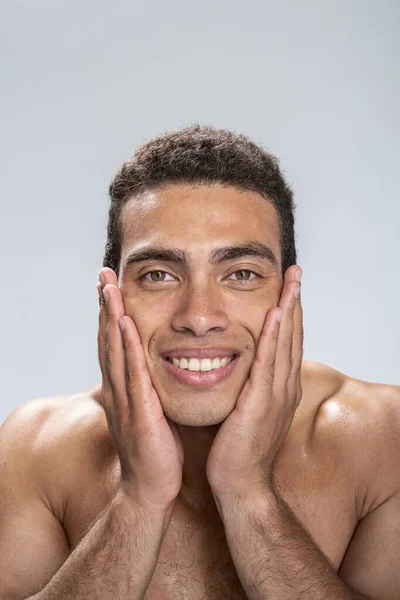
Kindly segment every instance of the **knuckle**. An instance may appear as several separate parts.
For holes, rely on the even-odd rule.
[[[264,375],[264,380],[267,385],[272,386],[272,385],[274,381],[275,361],[272,361],[267,364],[267,368]]]
[[[100,310],[104,307],[106,306],[105,300],[102,290],[99,294],[99,306]]]
[[[132,343],[130,339],[129,340],[129,335],[127,329],[128,328],[125,328],[124,335],[121,335],[122,343],[123,346],[125,350],[129,351],[131,349],[132,345]]]
[[[104,335],[101,330],[102,329],[99,329],[97,335],[97,340],[98,346],[102,347],[105,346],[106,340],[105,336]]]
[[[302,327],[299,334],[299,339],[301,347],[303,347],[304,339],[304,331]]]
[[[273,328],[272,335],[272,337],[274,341],[278,340],[279,336],[279,329],[277,328]]]
[[[127,388],[131,389],[133,385],[134,379],[134,371],[131,366],[127,366],[125,370],[126,380]]]
[[[105,359],[106,365],[108,372],[111,372],[113,361],[114,354],[108,344],[105,349]]]
[[[272,374],[270,373],[266,373],[265,378],[265,383],[268,387],[272,387],[274,382],[274,378]]]

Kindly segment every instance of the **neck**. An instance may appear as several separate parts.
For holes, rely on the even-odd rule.
[[[178,499],[184,504],[194,509],[198,509],[215,508],[215,503],[206,474],[206,465],[209,452],[215,437],[219,429],[220,424],[208,426],[198,427],[179,425],[177,426],[183,442],[184,452],[184,462],[182,472],[182,484]]]

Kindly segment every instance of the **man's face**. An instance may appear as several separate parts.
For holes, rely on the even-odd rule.
[[[222,423],[233,409],[250,371],[266,315],[269,309],[278,305],[282,287],[278,216],[272,204],[256,193],[218,185],[170,185],[160,190],[146,192],[128,202],[122,214],[122,229],[123,233],[119,282],[126,314],[134,320],[142,342],[150,375],[166,416],[176,423],[184,425],[204,426]],[[198,379],[197,384],[181,381],[179,367],[160,354],[178,349],[183,358],[185,350],[221,347],[226,347],[222,355],[234,353],[235,357],[231,364],[200,374],[184,369]],[[217,248],[258,243],[270,248],[278,264],[257,256],[245,255],[221,261],[210,261],[210,253]],[[138,262],[127,258],[134,252],[155,246],[165,249],[178,249],[186,255],[188,264],[164,259],[148,259]],[[227,372],[227,376],[209,384],[206,379]]]

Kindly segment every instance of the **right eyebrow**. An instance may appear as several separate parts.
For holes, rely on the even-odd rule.
[[[135,250],[128,255],[124,263],[124,269],[130,264],[135,264],[150,260],[165,262],[175,262],[184,265],[187,269],[189,266],[189,262],[186,253],[178,249],[163,249],[162,247],[154,246],[150,246],[143,249]]]
[[[251,241],[238,245],[236,244],[213,249],[208,256],[210,264],[220,264],[225,261],[232,260],[246,256],[253,256],[269,263],[278,271],[279,269],[279,262],[271,248],[260,242]],[[130,264],[135,264],[150,260],[165,262],[174,262],[183,265],[188,271],[190,267],[190,260],[187,253],[177,248],[166,248],[154,245],[131,251],[125,260],[123,270]]]

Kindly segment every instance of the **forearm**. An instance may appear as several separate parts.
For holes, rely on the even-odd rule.
[[[165,513],[140,507],[124,494],[118,493],[55,575],[42,591],[33,596],[28,600],[127,600],[141,600],[145,594],[156,566],[163,537],[169,522],[171,511]]]
[[[240,580],[250,600],[327,600],[371,600],[365,596],[361,596],[348,588],[340,579],[328,561],[280,498],[271,492],[262,498],[235,500],[220,506],[229,548]]]

